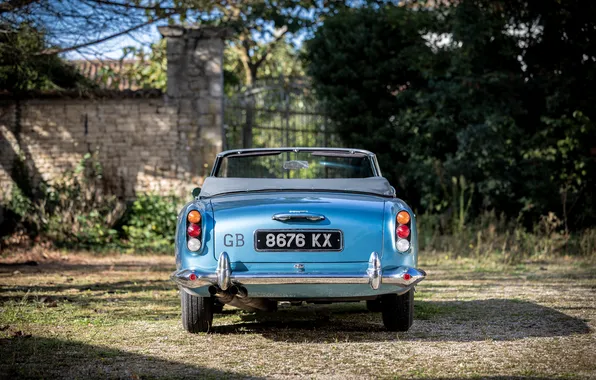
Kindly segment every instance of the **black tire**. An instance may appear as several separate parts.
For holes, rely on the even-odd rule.
[[[405,332],[410,328],[413,322],[414,302],[414,291],[413,289],[402,295],[391,294],[382,296],[381,301],[383,323],[388,331],[398,331]]]
[[[182,314],[182,323],[185,330],[191,333],[208,332],[211,328],[213,317],[213,308],[214,300],[210,297],[203,297],[193,296],[182,290],[180,292],[181,296]]]
[[[367,300],[366,303],[367,309],[371,312],[381,312],[382,310],[381,301],[380,299],[376,299],[374,300]]]
[[[216,297],[214,297],[213,308],[213,313],[222,313],[224,306],[224,304],[219,301]]]

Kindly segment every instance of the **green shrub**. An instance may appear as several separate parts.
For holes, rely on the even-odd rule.
[[[6,203],[3,203],[1,206],[15,214],[17,217],[21,218],[25,217],[27,213],[32,207],[32,202],[23,192],[17,185],[13,185],[11,189],[10,194],[6,199]]]
[[[42,182],[33,192],[37,195],[32,199],[27,198],[17,186],[13,186],[9,199],[3,206],[19,217],[18,223],[27,230],[30,236],[38,236],[44,240],[49,240],[58,246],[85,248],[96,246],[105,246],[116,242],[119,234],[113,227],[124,212],[124,203],[105,192],[101,164],[90,154],[86,154],[74,169],[65,171],[62,177],[50,185]]]
[[[181,199],[175,196],[162,196],[155,194],[141,194],[129,208],[125,217],[123,228],[125,239],[124,245],[134,248],[143,249],[148,249],[154,251],[168,251],[173,249],[177,219],[177,215],[179,207],[182,202]]]
[[[0,205],[10,212],[21,232],[25,232],[37,241],[47,241],[59,247],[91,249],[139,249],[168,252],[173,249],[177,216],[182,200],[175,196],[162,196],[155,194],[142,194],[129,205],[107,192],[102,174],[102,167],[93,155],[87,153],[74,169],[65,171],[61,178],[51,185],[42,182],[31,191],[34,196],[29,197],[15,184],[8,197],[1,197],[5,201]]]

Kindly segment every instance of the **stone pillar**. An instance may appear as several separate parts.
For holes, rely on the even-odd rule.
[[[177,126],[180,145],[178,162],[192,177],[208,175],[217,153],[221,151],[224,145],[223,112],[223,58],[224,40],[229,33],[228,29],[209,27],[198,28],[175,26],[159,27],[160,32],[167,42],[167,98],[169,103],[177,109]]]

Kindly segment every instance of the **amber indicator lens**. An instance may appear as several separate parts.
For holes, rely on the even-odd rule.
[[[397,215],[397,222],[400,224],[408,224],[410,221],[410,216],[408,212],[404,211],[400,211]]]
[[[194,210],[189,212],[187,218],[190,223],[199,223],[201,220],[201,215],[198,211]]]

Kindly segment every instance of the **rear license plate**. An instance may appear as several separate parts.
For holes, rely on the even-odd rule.
[[[343,248],[343,233],[339,230],[257,230],[255,233],[255,251],[341,251]]]

